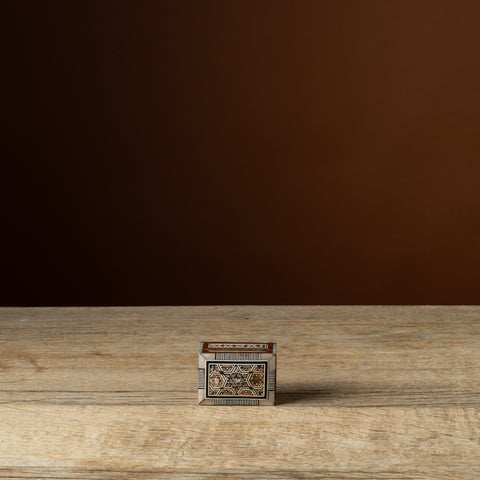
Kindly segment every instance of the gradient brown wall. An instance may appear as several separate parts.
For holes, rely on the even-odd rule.
[[[1,186],[2,198],[2,305],[203,304],[480,304],[480,1],[411,1],[146,1],[13,1],[4,6],[3,75],[7,81]]]

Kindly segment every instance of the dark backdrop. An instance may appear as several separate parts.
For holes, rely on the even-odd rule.
[[[1,190],[1,305],[257,304],[480,304],[480,4],[477,0],[189,1],[13,1],[2,4],[4,94]]]

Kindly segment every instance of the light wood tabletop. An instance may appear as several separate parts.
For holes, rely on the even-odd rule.
[[[85,479],[363,479],[480,479],[480,307],[312,307],[223,306],[213,307],[5,308],[0,309],[0,478]],[[277,342],[277,406],[198,406],[197,401],[198,344],[201,340]]]

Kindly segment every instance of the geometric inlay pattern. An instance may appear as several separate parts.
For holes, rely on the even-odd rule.
[[[266,398],[267,390],[267,362],[228,362],[230,363],[223,362],[207,361],[206,369],[207,373],[207,397],[235,397]]]

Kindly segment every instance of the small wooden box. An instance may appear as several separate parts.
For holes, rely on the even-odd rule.
[[[276,343],[206,342],[201,342],[199,350],[198,381],[199,404],[225,406],[229,405],[244,406],[275,405],[276,369]]]

